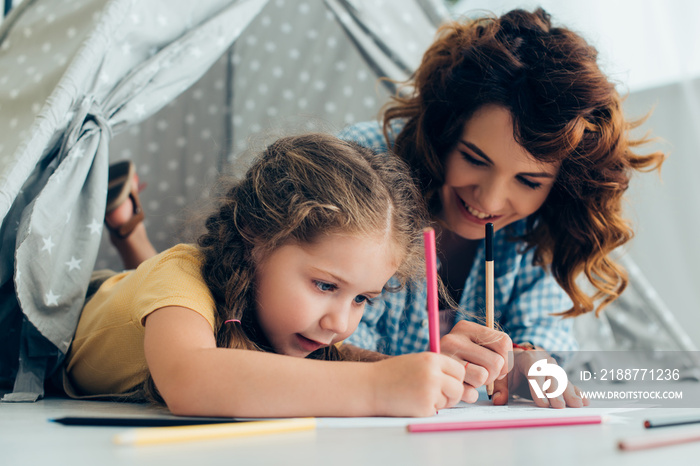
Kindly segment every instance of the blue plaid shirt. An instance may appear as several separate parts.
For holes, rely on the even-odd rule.
[[[494,233],[494,297],[495,319],[515,343],[529,342],[553,353],[578,349],[572,333],[573,320],[550,315],[571,309],[573,303],[548,271],[541,267],[533,265],[533,249],[521,254],[522,244],[507,238],[525,233],[525,223],[524,219]],[[359,347],[391,355],[397,355],[429,350],[427,310],[427,289],[425,281],[410,284],[398,292],[385,291],[368,306],[356,331],[345,342]],[[485,271],[484,240],[479,245],[459,303],[461,311],[455,314],[454,324],[461,320],[484,321]],[[353,141],[380,153],[387,152],[387,146],[379,122],[363,122],[340,131],[339,138]],[[397,285],[393,278],[388,284]],[[397,125],[395,129],[400,130],[401,126]]]

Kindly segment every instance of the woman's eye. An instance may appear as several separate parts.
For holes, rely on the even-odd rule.
[[[475,166],[485,166],[488,165],[484,162],[476,158],[465,152],[461,152],[462,155],[465,160],[469,163]]]
[[[537,189],[541,187],[542,185],[541,183],[537,182],[530,181],[529,179],[523,177],[519,177],[518,180],[524,185],[529,188],[533,189]]]
[[[319,290],[324,291],[333,291],[338,288],[337,287],[337,286],[331,283],[324,282],[316,280],[315,279],[314,283]]]

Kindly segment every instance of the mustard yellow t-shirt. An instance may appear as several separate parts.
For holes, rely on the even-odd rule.
[[[146,380],[148,373],[144,352],[145,319],[152,312],[167,306],[179,306],[188,308],[202,315],[214,329],[215,321],[215,302],[201,275],[203,257],[200,251],[192,245],[180,244],[144,262],[135,270],[127,271],[114,276],[105,281],[83,309],[72,345],[66,359],[66,376],[71,387],[68,391],[72,396],[109,395],[120,395],[132,392]]]

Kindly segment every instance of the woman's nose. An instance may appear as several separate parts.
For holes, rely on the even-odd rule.
[[[508,188],[506,182],[498,177],[493,176],[491,177],[487,177],[479,184],[476,198],[479,203],[476,207],[484,210],[488,214],[494,215],[501,214],[503,209],[507,202],[508,194]]]

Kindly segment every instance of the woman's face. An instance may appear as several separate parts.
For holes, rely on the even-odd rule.
[[[555,181],[560,164],[545,164],[534,159],[514,138],[511,114],[507,109],[494,105],[486,105],[480,109],[467,121],[456,145],[445,159],[445,182],[440,192],[443,209],[440,215],[451,231],[466,239],[476,240],[485,237],[484,224],[493,223],[496,230],[530,215],[539,209],[545,201]]]

